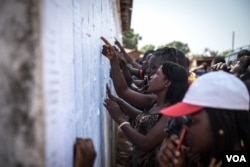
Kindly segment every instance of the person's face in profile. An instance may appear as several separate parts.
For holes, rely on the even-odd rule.
[[[149,54],[143,62],[142,60],[142,66],[141,67],[143,71],[146,71],[149,67],[149,62],[150,58],[152,55],[153,54]]]
[[[168,83],[170,82],[163,73],[162,70],[162,66],[160,66],[155,74],[151,76],[149,83],[148,90],[147,88],[148,92],[153,92],[151,93],[158,92],[159,92],[163,90],[166,86],[166,85],[170,85]]]
[[[230,72],[231,73],[236,76],[238,77],[245,72],[244,71],[244,70],[242,66],[241,66],[239,62],[235,62],[237,63],[231,67]]]
[[[213,143],[213,135],[210,122],[209,117],[206,111],[205,110],[201,110],[201,111],[195,113],[188,116],[187,115],[188,120],[187,124],[188,128],[186,139],[187,144],[190,148],[190,151],[193,153],[205,153],[209,151],[212,147]]]
[[[152,57],[151,55],[148,63],[148,67],[146,71],[146,74],[150,77],[155,74],[160,66],[161,65],[164,63],[162,62],[160,57],[158,55],[158,57],[154,55],[152,55]]]

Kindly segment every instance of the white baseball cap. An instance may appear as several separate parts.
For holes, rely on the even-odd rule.
[[[182,102],[178,103],[174,105],[161,110],[161,113],[168,116],[175,117],[191,114],[201,110],[206,107],[213,108],[235,110],[242,110],[249,111],[249,94],[246,86],[240,79],[229,73],[222,71],[217,71],[215,72],[210,72],[199,77],[191,84],[182,101]]]

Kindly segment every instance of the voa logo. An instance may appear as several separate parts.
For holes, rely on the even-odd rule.
[[[246,159],[244,155],[226,155],[227,162],[247,162]]]

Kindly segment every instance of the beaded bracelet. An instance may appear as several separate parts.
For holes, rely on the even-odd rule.
[[[130,123],[126,121],[122,123],[121,123],[118,128],[121,129],[121,127],[127,124],[131,125],[130,124]]]

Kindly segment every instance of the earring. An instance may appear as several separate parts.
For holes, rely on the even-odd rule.
[[[221,128],[218,132],[220,136],[221,134],[221,136],[224,135],[224,132]]]

